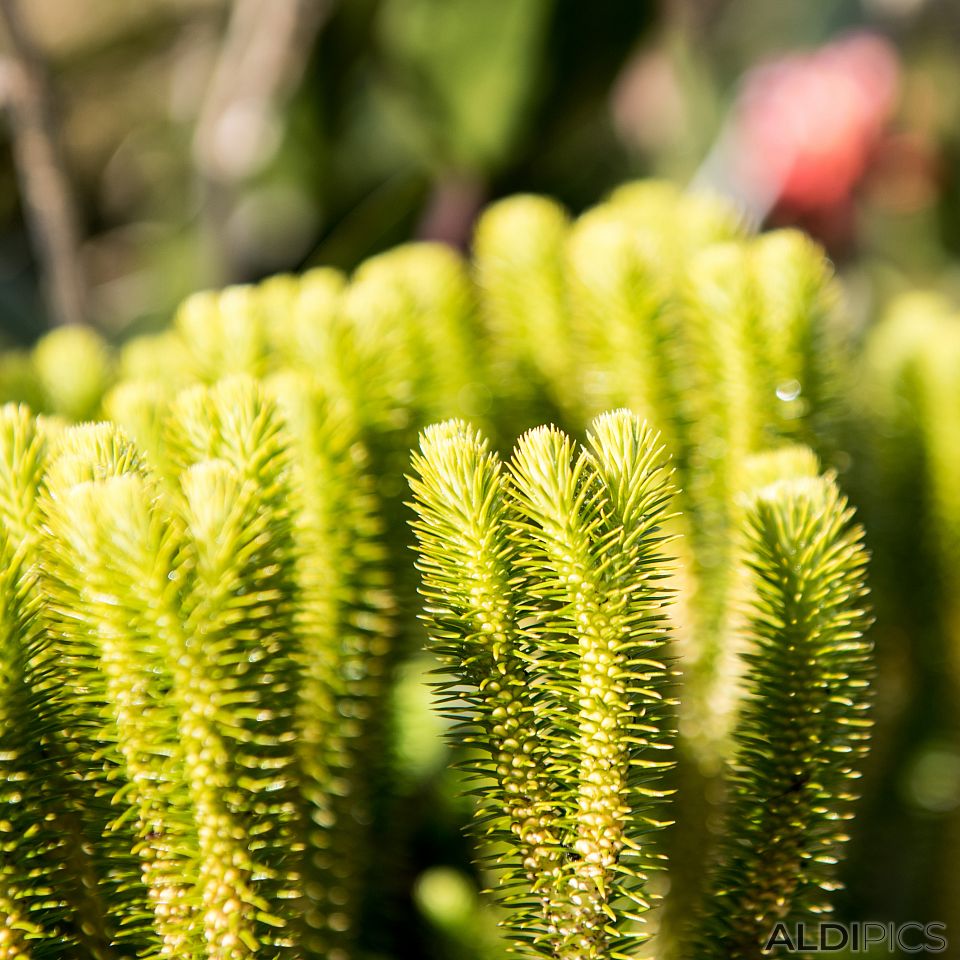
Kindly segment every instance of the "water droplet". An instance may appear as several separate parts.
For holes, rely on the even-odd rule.
[[[776,395],[781,401],[788,402],[796,400],[799,396],[801,392],[801,385],[799,381],[795,379],[790,379],[779,384],[776,389]]]

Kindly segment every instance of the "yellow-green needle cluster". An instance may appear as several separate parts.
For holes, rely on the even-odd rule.
[[[624,411],[601,416],[590,428],[587,448],[578,448],[556,428],[537,428],[521,438],[507,469],[474,430],[456,421],[427,429],[414,462],[414,490],[426,617],[432,641],[452,674],[441,686],[442,701],[460,722],[455,737],[466,737],[476,750],[467,765],[482,782],[478,830],[497,858],[514,936],[547,957],[620,957],[644,932],[641,916],[648,903],[647,872],[656,862],[646,835],[660,825],[656,812],[671,744],[670,689],[672,674],[667,651],[664,524],[670,514],[673,491],[659,441],[635,416]]]
[[[717,812],[706,795],[718,796],[741,700],[739,648],[761,636],[741,612],[757,592],[760,500],[743,500],[743,490],[777,491],[766,520],[785,537],[805,489],[810,535],[823,536],[843,506],[810,451],[782,453],[758,465],[750,458],[784,442],[809,444],[830,464],[843,363],[831,269],[820,248],[793,230],[751,236],[726,203],[655,181],[628,184],[576,218],[544,196],[508,197],[481,214],[468,257],[434,243],[410,243],[367,260],[348,276],[328,267],[190,296],[166,330],[110,348],[91,330],[57,330],[30,351],[0,355],[0,399],[30,400],[41,419],[11,405],[0,415],[0,541],[3,647],[0,843],[0,946],[19,957],[351,958],[366,917],[379,916],[383,889],[403,879],[394,850],[405,842],[391,766],[391,681],[399,659],[420,644],[403,479],[409,450],[424,427],[413,482],[429,635],[453,676],[442,694],[478,779],[478,831],[499,866],[513,937],[554,958],[625,956],[652,925],[643,920],[656,889],[645,877],[668,851],[674,858],[665,942],[693,907]],[[956,401],[953,336],[942,311],[913,338],[902,323],[871,350],[885,393],[871,408],[889,441],[884,467],[901,487],[922,473],[937,522],[929,527],[947,577],[960,553],[960,462],[946,410]],[[527,430],[506,465],[492,450]],[[747,522],[754,533],[746,562],[740,536]],[[662,794],[685,787],[668,813]],[[667,762],[677,726],[677,773]]]
[[[759,485],[750,493],[745,520],[745,561],[750,572],[750,610],[745,653],[745,697],[735,731],[736,751],[732,762],[731,797],[704,918],[692,949],[696,956],[758,960],[776,924],[820,917],[830,909],[830,893],[837,888],[836,869],[869,736],[872,647],[862,634],[867,622],[864,581],[866,561],[861,529],[851,522],[852,512],[830,476],[817,476],[809,454],[801,449],[767,456],[751,470]]]
[[[370,797],[362,755],[371,748],[388,660],[389,605],[365,454],[349,421],[330,412],[327,399],[305,380],[266,389],[243,377],[184,392],[170,404],[153,439],[163,447],[163,473],[112,423],[63,428],[38,423],[22,408],[6,407],[0,415],[0,543],[5,674],[0,700],[4,746],[0,785],[10,840],[0,845],[3,956],[242,960],[246,958],[349,958],[353,952],[361,906],[358,826]]]
[[[631,957],[653,898],[646,880],[659,858],[653,831],[662,824],[673,725],[666,621],[670,567],[664,547],[674,494],[658,438],[634,415],[621,410],[594,420],[584,449],[554,427],[540,427],[522,436],[506,468],[477,431],[455,420],[424,431],[412,478],[427,630],[449,676],[440,685],[441,704],[458,722],[453,737],[473,747],[465,766],[478,779],[477,831],[499,870],[511,935],[532,951],[556,958]],[[743,508],[741,561],[749,576],[750,613],[746,636],[744,690],[730,775],[731,800],[700,922],[688,932],[696,956],[758,958],[776,922],[808,918],[827,911],[851,799],[868,741],[871,646],[864,638],[866,554],[844,498],[807,448],[794,446],[748,461],[742,473],[751,492]]]

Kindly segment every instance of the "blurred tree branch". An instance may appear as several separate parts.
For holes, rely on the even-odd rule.
[[[194,140],[194,160],[204,176],[221,181],[240,180],[255,172],[260,156],[258,144],[271,120],[276,101],[292,92],[300,81],[317,33],[333,7],[333,0],[272,0],[271,4],[257,0],[235,0],[218,59],[199,114]]]
[[[83,323],[86,319],[87,289],[79,252],[81,237],[73,192],[63,159],[50,84],[42,59],[20,15],[17,0],[0,0],[0,18],[7,37],[7,50],[0,63],[0,97],[7,110],[24,211],[40,265],[51,322],[58,325]]]
[[[205,193],[203,210],[210,247],[224,281],[233,280],[229,252],[223,248],[223,225],[232,208],[234,187],[257,173],[272,157],[282,134],[282,107],[300,83],[317,36],[331,14],[335,0],[234,0],[222,45],[199,113],[193,140],[193,158]]]

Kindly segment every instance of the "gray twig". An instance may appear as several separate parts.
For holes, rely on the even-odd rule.
[[[49,80],[41,57],[21,18],[16,0],[0,0],[0,16],[7,38],[7,54],[0,63],[0,94],[8,113],[13,149],[25,215],[40,266],[51,322],[55,324],[78,324],[86,321],[87,289],[79,253],[81,239],[73,192],[64,163]]]
[[[273,154],[283,129],[279,124],[283,105],[299,84],[317,36],[331,13],[335,0],[234,0],[218,56],[199,112],[193,139],[193,155],[203,196],[203,231],[217,282],[232,280],[231,252],[225,242],[224,227],[235,202],[236,187],[257,173]]]

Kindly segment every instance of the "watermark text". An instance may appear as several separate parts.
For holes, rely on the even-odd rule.
[[[843,924],[838,922],[800,923],[793,924],[777,923],[772,930],[764,947],[764,955],[784,956],[794,953],[833,953],[843,951],[850,953],[898,953],[911,955],[943,953],[948,947],[945,924],[940,922],[887,923],[874,921]]]

